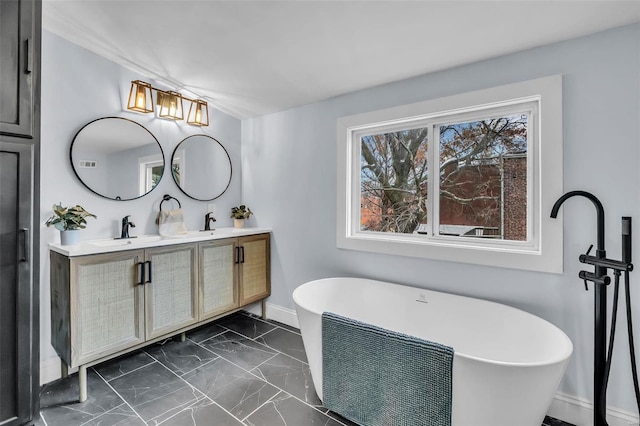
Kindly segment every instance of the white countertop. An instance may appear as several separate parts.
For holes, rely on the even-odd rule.
[[[87,241],[83,241],[74,245],[63,245],[59,243],[53,243],[49,244],[49,249],[69,257],[115,252],[173,245],[212,240],[267,233],[271,232],[270,228],[230,228],[217,228],[211,231],[190,231],[186,234],[168,237],[164,237],[159,235],[147,235],[126,239],[117,239],[113,238]]]

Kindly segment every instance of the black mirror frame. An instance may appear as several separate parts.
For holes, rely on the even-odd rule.
[[[163,166],[166,160],[163,149],[155,135],[144,126],[137,122],[127,118],[112,116],[98,118],[89,122],[80,128],[73,137],[69,150],[69,159],[74,173],[78,180],[88,189],[93,193],[103,198],[115,201],[129,201],[141,198],[149,194],[158,186],[165,174],[166,170],[166,164],[163,169],[163,173],[158,182],[152,189],[144,194],[137,197],[124,199],[118,198],[112,198],[97,192],[83,181],[75,167],[73,160],[73,147],[79,134],[88,126],[100,120],[109,119],[118,119],[128,121],[139,126],[147,132],[156,141],[161,153]]]
[[[195,134],[187,137],[180,141],[176,146],[173,152],[171,157],[171,161],[169,165],[169,169],[172,177],[176,185],[180,190],[184,194],[190,198],[199,201],[211,201],[216,199],[223,195],[227,190],[231,183],[233,175],[233,167],[231,159],[229,154],[225,147],[216,139],[208,135],[204,134]],[[173,164],[176,153],[181,144],[188,139],[197,136],[202,136],[210,139],[217,143],[223,150],[226,155],[228,159],[230,168],[229,179],[225,187],[219,194],[212,198],[206,199],[202,199],[195,197],[191,195],[184,189],[180,185],[178,181],[177,181],[173,172]]]

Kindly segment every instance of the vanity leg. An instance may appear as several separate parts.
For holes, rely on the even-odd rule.
[[[266,310],[266,299],[262,299],[261,303],[262,307],[262,319],[265,320],[267,319]]]
[[[63,379],[67,377],[68,377],[68,366],[65,361],[61,359],[61,378]]]
[[[182,332],[180,335],[180,341],[183,342],[186,340],[186,332]]]
[[[79,386],[79,402],[85,402],[87,398],[87,369],[86,365],[81,365],[78,370]]]

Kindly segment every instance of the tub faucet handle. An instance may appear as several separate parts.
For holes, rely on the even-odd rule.
[[[585,291],[588,291],[588,288],[587,279],[583,277],[584,284],[585,288]],[[587,257],[593,248],[593,244],[591,244],[588,249],[586,253]]]

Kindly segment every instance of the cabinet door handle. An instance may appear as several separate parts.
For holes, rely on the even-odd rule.
[[[139,267],[138,272],[138,280],[137,285],[143,285],[145,282],[145,264],[142,262],[138,262],[137,265]]]
[[[239,247],[236,246],[234,249],[235,250],[234,257],[234,263],[237,264],[239,263]]]
[[[30,240],[29,235],[29,228],[22,228],[20,232],[21,232],[22,238],[22,257],[20,258],[20,262],[29,262],[29,255],[30,249],[29,244]]]
[[[240,249],[241,254],[241,258],[240,263],[244,263],[245,261],[245,255],[244,246],[241,246]]]
[[[33,64],[33,48],[32,44],[31,39],[27,38],[24,43],[25,53],[25,62],[24,67],[25,65],[24,72],[25,74],[29,74],[32,72]]]
[[[146,283],[151,283],[152,281],[152,264],[150,260],[146,261],[145,260],[145,265],[148,265],[148,280],[144,282]]]

